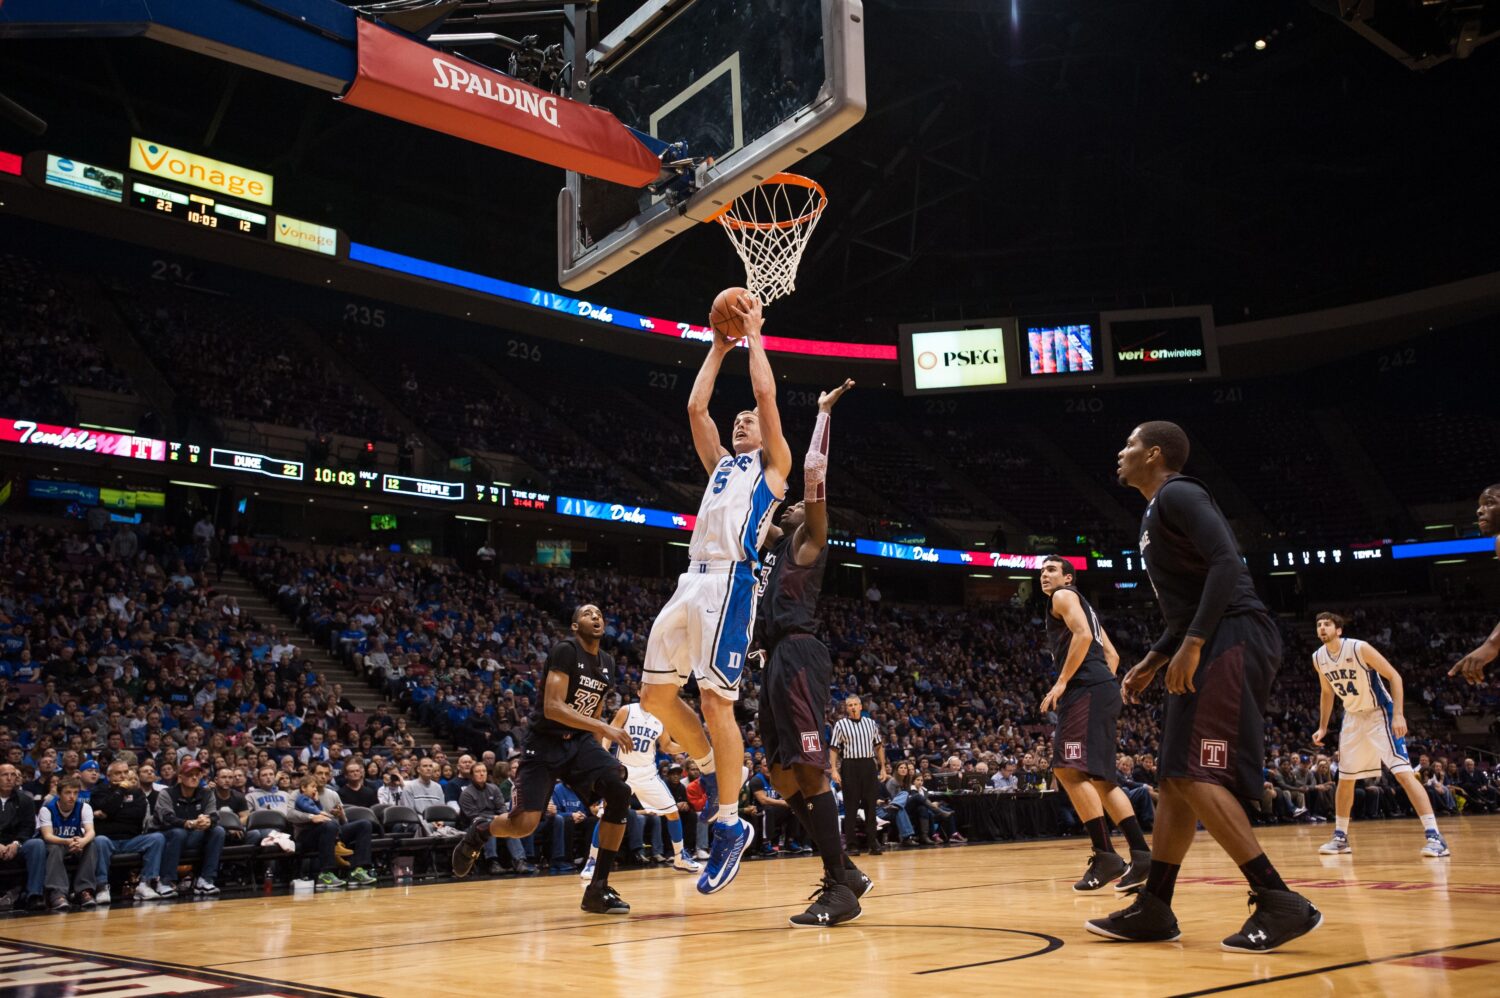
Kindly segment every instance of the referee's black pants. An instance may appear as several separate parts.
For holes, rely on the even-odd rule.
[[[877,823],[878,775],[875,759],[846,759],[841,762],[840,771],[844,781],[842,787],[845,811],[845,821],[844,825],[846,848],[851,851],[857,847],[857,838],[860,819],[857,812],[863,808],[866,840],[866,848],[878,850]]]

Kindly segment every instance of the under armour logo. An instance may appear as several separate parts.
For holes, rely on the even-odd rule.
[[[1267,938],[1267,933],[1263,931],[1253,932],[1247,934],[1247,937],[1250,941],[1259,943],[1264,942]]]
[[[1099,886],[1099,880],[1092,877],[1088,879],[1087,884],[1090,887],[1095,887]]]
[[[829,922],[830,918],[829,914],[825,912],[817,914],[817,922],[825,924]]]

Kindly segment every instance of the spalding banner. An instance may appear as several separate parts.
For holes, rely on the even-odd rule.
[[[660,171],[659,159],[609,112],[562,98],[471,61],[439,51],[362,19],[358,24],[358,73],[343,101],[406,122],[619,184],[640,188],[655,179]]]

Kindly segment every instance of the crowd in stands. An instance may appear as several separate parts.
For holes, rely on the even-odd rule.
[[[538,403],[527,404],[523,395],[495,380],[497,375],[483,360],[469,355],[411,352],[397,335],[339,329],[332,333],[332,343],[381,392],[453,454],[470,453],[512,455],[538,471],[541,479],[514,483],[543,491],[567,491],[588,496],[602,494],[634,499],[640,490],[629,486],[623,468],[576,433],[576,413],[557,418]],[[393,355],[403,358],[399,364],[390,363]]]
[[[289,321],[241,303],[162,286],[117,293],[117,304],[147,352],[178,393],[178,408],[217,418],[270,423],[322,434],[337,433],[370,440],[397,440],[398,432],[382,408],[366,397],[343,371],[309,350]]]
[[[72,425],[75,407],[65,390],[71,386],[124,394],[133,394],[130,383],[100,348],[94,326],[51,274],[33,260],[5,252],[0,255],[0,358],[0,416]]]
[[[227,857],[243,846],[262,859],[290,846],[304,873],[326,888],[363,886],[382,872],[372,847],[392,823],[440,839],[474,816],[507,808],[511,761],[525,735],[547,653],[574,603],[600,603],[618,670],[610,710],[634,696],[647,632],[672,583],[603,571],[518,567],[477,573],[434,559],[357,549],[303,549],[236,541],[228,555],[289,618],[388,696],[394,707],[358,712],[342,688],[311,666],[283,621],[255,619],[214,587],[219,570],[198,538],[170,527],[120,526],[109,531],[13,526],[0,529],[0,879],[0,905],[38,908],[97,903],[123,881],[116,856],[139,855],[133,896],[213,895]],[[1053,678],[1040,603],[947,608],[832,596],[822,603],[822,630],[835,662],[829,709],[852,693],[882,726],[892,769],[880,807],[892,840],[911,845],[961,841],[944,774],[980,774],[997,792],[1056,788],[1049,767],[1051,720],[1038,706]],[[1446,668],[1484,626],[1484,615],[1403,604],[1352,611],[1349,629],[1384,649],[1405,677],[1413,756],[1439,813],[1489,811],[1497,806],[1494,770],[1449,741],[1444,721],[1500,707],[1493,686],[1469,688],[1445,680]],[[1287,652],[1267,723],[1267,794],[1257,809],[1264,820],[1310,820],[1330,814],[1335,753],[1311,744],[1318,702],[1311,627],[1283,622]],[[595,814],[560,786],[543,825],[526,842],[506,842],[490,858],[490,871],[572,870],[584,860]],[[1121,717],[1121,781],[1145,814],[1153,798],[1160,690]],[[806,844],[764,778],[749,781],[744,803],[773,849],[800,853]],[[1160,624],[1151,613],[1117,612],[1104,619],[1127,665],[1144,651]],[[660,759],[695,843],[696,776],[689,760]],[[664,855],[662,823],[633,813],[626,854],[646,863]],[[1361,786],[1355,814],[1400,813],[1404,799],[1388,778]],[[751,775],[765,763],[756,721],[760,695],[752,681],[740,701]],[[438,733],[419,744],[414,725]]]

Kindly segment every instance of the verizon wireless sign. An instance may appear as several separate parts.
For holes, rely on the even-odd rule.
[[[131,435],[38,423],[34,421],[21,419],[0,419],[0,441],[55,450],[72,451],[152,461],[166,461],[167,441]]]

